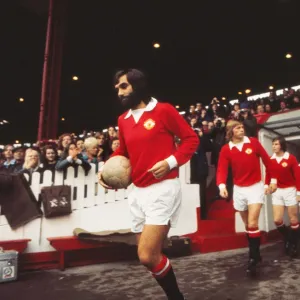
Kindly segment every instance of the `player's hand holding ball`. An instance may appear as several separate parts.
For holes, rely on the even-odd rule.
[[[162,160],[155,164],[152,168],[148,170],[148,172],[152,172],[153,176],[157,179],[159,179],[163,177],[169,173],[170,172],[170,168],[168,162],[166,160]]]
[[[131,167],[129,159],[126,156],[116,155],[107,160],[100,172],[98,174],[99,184],[103,186],[104,188],[109,189],[124,189],[128,187],[131,183]]]
[[[98,181],[100,185],[107,189],[113,189],[107,185],[103,180],[102,176],[102,172],[100,172],[102,171],[98,172]]]
[[[228,192],[226,187],[221,189],[220,190],[220,196],[223,198],[228,198]]]

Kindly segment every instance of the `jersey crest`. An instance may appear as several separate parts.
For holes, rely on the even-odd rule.
[[[288,166],[289,165],[285,162],[283,162],[282,164],[282,168],[283,166],[284,168]]]
[[[151,119],[147,119],[144,123],[144,128],[148,130],[149,130],[153,129],[155,125],[155,121]]]
[[[252,149],[251,148],[247,148],[245,152],[246,154],[250,155],[252,153]]]

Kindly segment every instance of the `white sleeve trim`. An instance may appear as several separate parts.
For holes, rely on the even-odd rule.
[[[297,191],[297,196],[300,196],[300,191]]]
[[[227,186],[223,183],[219,185],[219,189],[222,190],[220,189],[225,189],[226,187]]]
[[[272,178],[270,182],[272,184],[277,184],[277,179],[273,178]]]
[[[172,155],[170,156],[166,159],[165,159],[167,162],[170,168],[170,170],[178,166],[178,164],[176,158]]]

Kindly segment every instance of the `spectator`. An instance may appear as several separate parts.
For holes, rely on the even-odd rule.
[[[211,119],[207,113],[207,110],[206,109],[202,109],[200,115],[199,119],[198,120],[199,124],[202,124],[203,126],[203,122],[207,122],[212,120]]]
[[[206,219],[207,215],[206,186],[206,182],[208,174],[208,163],[206,153],[205,145],[208,143],[203,140],[208,139],[206,135],[204,135],[201,129],[196,129],[195,131],[198,135],[200,142],[199,146],[194,154],[191,159],[191,183],[199,184],[200,190],[200,198],[201,216],[201,220]]]
[[[18,147],[13,149],[13,156],[15,161],[14,172],[18,172],[22,169],[24,162],[25,152],[25,148],[23,147]]]
[[[102,150],[99,150],[98,143],[97,139],[94,137],[90,137],[86,139],[85,140],[84,144],[86,151],[83,157],[84,157],[85,160],[91,164],[95,164],[96,166],[96,172],[98,172],[98,164],[101,160],[101,156]]]
[[[91,167],[89,163],[84,160],[82,155],[79,151],[75,143],[73,142],[72,142],[67,145],[62,154],[60,159],[57,163],[56,166],[56,170],[66,172],[67,168],[71,166],[75,168],[75,172],[77,172],[78,168],[78,166],[82,166],[86,173],[91,169]]]
[[[196,105],[196,109],[195,109],[198,115],[199,117],[201,113],[201,111],[203,108],[203,107],[202,103],[197,103]]]
[[[187,120],[189,124],[191,120],[191,119],[196,118],[198,121],[199,116],[197,111],[196,110],[194,105],[192,105],[191,104],[190,109],[186,116],[186,120]]]
[[[260,105],[257,106],[257,109],[256,114],[259,115],[264,114],[265,113],[264,108],[264,106],[260,104]]]
[[[78,138],[76,141],[76,145],[80,153],[84,152],[85,149],[84,144],[84,140],[82,138]]]
[[[190,121],[190,126],[194,129],[195,128],[199,128],[198,123],[198,122],[197,118],[193,117]]]
[[[106,161],[108,159],[109,155],[109,147],[105,139],[105,135],[102,133],[97,133],[95,136],[97,140],[98,144],[99,151],[98,155],[100,159],[100,161]]]
[[[39,167],[40,163],[40,157],[39,152],[33,149],[30,148],[26,150],[25,159],[25,161],[23,167],[19,172],[24,174],[28,174],[29,176],[29,182],[31,183],[32,176],[33,172],[40,172],[43,170]]]
[[[116,138],[116,131],[114,127],[112,126],[111,125],[108,129],[108,140],[109,140],[111,141],[115,136]]]
[[[239,121],[243,123],[245,132],[245,135],[249,137],[256,137],[258,128],[257,125],[257,119],[253,116],[249,110],[242,110],[240,113]]]
[[[290,107],[294,109],[295,108],[300,108],[300,97],[297,95],[296,94],[293,98],[293,100]]]
[[[114,138],[111,143],[111,148],[112,152],[114,152],[119,148],[120,144],[120,142],[118,138]]]
[[[52,171],[53,172],[55,171],[55,167],[58,160],[58,155],[56,147],[55,147],[52,145],[47,145],[43,148],[41,156],[41,162],[40,167],[43,171],[48,170]]]
[[[72,142],[72,139],[71,134],[66,133],[64,134],[59,137],[58,144],[58,154],[60,157],[68,145]]]
[[[229,119],[237,120],[239,117],[240,106],[239,103],[235,103],[233,107],[233,109],[229,117]]]
[[[13,153],[14,147],[11,145],[6,145],[4,148],[3,154],[5,162],[1,165],[1,169],[4,169],[9,172],[14,172],[15,167],[16,163],[15,158],[14,160]]]
[[[277,112],[284,112],[289,110],[286,105],[286,102],[285,101],[281,101],[280,104],[280,110]]]
[[[265,107],[265,112],[268,113],[272,113],[272,108],[270,104],[266,104]]]

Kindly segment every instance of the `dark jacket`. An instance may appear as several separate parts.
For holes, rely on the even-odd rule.
[[[69,157],[65,158],[61,158],[57,163],[55,169],[59,171],[66,171],[68,167],[72,166],[73,167],[77,170],[78,168],[78,166],[82,166],[86,173],[91,169],[91,165],[87,162],[84,159],[81,154],[78,154],[77,159],[76,161],[72,160],[73,159]]]

